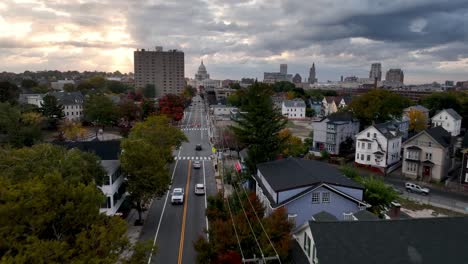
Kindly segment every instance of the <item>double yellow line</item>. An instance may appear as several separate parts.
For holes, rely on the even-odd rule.
[[[184,207],[183,212],[182,227],[181,231],[179,248],[178,259],[178,264],[182,263],[183,252],[184,244],[185,229],[186,221],[186,217],[188,202],[189,185],[190,181],[191,169],[191,160],[189,160],[188,167],[188,175],[184,196]]]

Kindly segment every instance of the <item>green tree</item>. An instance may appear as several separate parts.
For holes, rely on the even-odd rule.
[[[428,96],[421,99],[420,103],[424,106],[430,110],[430,116],[434,115],[438,111],[445,109],[451,108],[459,113],[463,113],[463,103],[468,101],[468,94],[461,92],[435,92]]]
[[[93,123],[96,127],[96,138],[98,133],[98,126],[103,128],[106,126],[113,125],[116,121],[118,117],[118,110],[114,102],[108,97],[104,95],[96,94],[98,95],[92,95],[85,101],[84,106],[84,117],[86,121]]]
[[[88,79],[88,81],[94,89],[98,90],[99,91],[104,92],[106,89],[106,80],[103,76],[97,75],[98,76],[94,76]]]
[[[390,203],[396,199],[397,195],[395,191],[389,186],[384,183],[382,179],[376,178],[372,177],[362,178],[362,183],[365,188],[364,196],[364,200],[370,204],[371,204],[371,211],[379,215],[381,214],[385,207],[390,206]]]
[[[154,84],[147,84],[143,89],[142,94],[143,94],[145,98],[155,98],[156,96],[156,89]]]
[[[297,157],[301,155],[301,154],[305,154],[306,150],[305,146],[302,141],[299,137],[293,136],[289,129],[286,128],[281,131],[280,131],[279,135],[280,141],[281,139],[284,143],[282,147],[281,154],[285,157],[294,156],[292,157]]]
[[[191,98],[195,96],[197,91],[196,88],[195,88],[191,86],[186,86],[183,92],[183,96],[187,98]]]
[[[182,141],[186,139],[185,135],[178,129],[170,125],[168,119],[163,116],[150,116],[143,122],[137,123],[132,129],[127,139],[124,139],[121,144],[123,152],[120,159],[124,170],[128,173],[127,177],[128,181],[128,189],[139,213],[139,217],[137,224],[142,224],[142,205],[146,203],[153,198],[162,196],[166,192],[171,181],[167,165],[169,161],[173,160],[171,152],[175,146],[180,145]]]
[[[63,90],[66,92],[73,92],[78,90],[78,89],[74,84],[70,83],[66,83],[65,85],[64,83]]]
[[[42,140],[42,130],[41,130],[43,119],[39,113],[33,112],[22,112],[19,107],[10,105],[9,103],[0,103],[0,133],[6,134],[6,141],[10,144],[15,147],[30,146]]]
[[[349,106],[349,108],[354,115],[360,120],[361,126],[368,126],[374,121],[378,123],[390,120],[391,119],[401,117],[403,109],[411,105],[413,103],[409,99],[387,90],[378,89],[374,89],[361,96],[354,99]]]
[[[119,81],[109,80],[106,82],[107,90],[108,90],[113,93],[118,94],[126,93],[128,90],[132,90],[132,88],[126,85]]]
[[[286,81],[281,81],[273,84],[272,87],[274,92],[288,92],[293,90],[294,88],[295,90],[295,86],[293,83]]]
[[[237,90],[241,89],[241,88],[240,84],[236,82],[237,83],[231,83],[229,86],[229,88]]]
[[[43,102],[41,103],[41,107],[39,110],[43,116],[47,119],[48,127],[51,128],[56,128],[58,124],[58,122],[64,118],[63,105],[59,104],[57,98],[51,95],[47,95],[43,97]]]
[[[18,101],[20,91],[16,85],[12,83],[5,81],[0,81],[0,103],[3,102],[8,102],[12,104],[16,104]]]
[[[280,131],[285,128],[287,122],[278,110],[274,108],[271,96],[272,92],[270,86],[256,82],[247,89],[246,94],[246,104],[242,106],[240,116],[237,120],[235,125],[231,126],[231,128],[240,142],[248,147],[248,152],[247,165],[250,172],[254,172],[257,164],[263,162],[275,159],[280,152],[284,142],[278,136]]]
[[[122,251],[129,248],[129,244],[126,235],[126,222],[118,217],[109,217],[99,212],[99,206],[104,201],[102,193],[96,186],[96,178],[106,175],[95,156],[75,150],[68,151],[62,148],[50,145],[36,145],[30,148],[16,149],[4,149],[0,151],[0,201],[0,238],[0,263],[116,263]]]
[[[23,88],[30,89],[37,86],[38,84],[35,80],[29,79],[23,79],[21,82],[21,87]]]
[[[234,93],[230,94],[227,98],[227,101],[228,105],[234,106],[236,107],[240,107],[241,105],[241,100],[240,96],[236,93]]]
[[[43,84],[40,84],[36,86],[32,88],[31,87],[31,91],[34,93],[44,94],[48,92],[49,91],[49,87],[47,85]]]

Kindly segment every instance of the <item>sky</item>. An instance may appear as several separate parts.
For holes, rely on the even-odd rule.
[[[154,50],[155,46],[162,46],[166,49],[178,49],[185,52],[185,76],[193,78],[202,59],[212,79],[239,79],[243,77],[252,77],[262,80],[264,71],[279,71],[279,64],[288,63],[288,73],[298,73],[304,78],[308,77],[309,68],[315,61],[318,81],[339,80],[340,76],[368,77],[371,63],[380,62],[384,73],[391,68],[401,68],[405,74],[405,83],[426,83],[449,80],[468,80],[468,0],[237,0],[147,0],[1,0],[0,5],[0,71],[22,72],[28,70],[133,71],[133,51],[139,48]]]

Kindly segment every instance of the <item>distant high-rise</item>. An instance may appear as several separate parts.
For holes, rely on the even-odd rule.
[[[182,93],[185,86],[184,69],[184,54],[182,51],[174,50],[163,51],[163,48],[158,46],[154,51],[150,51],[143,49],[134,51],[134,66],[135,86],[137,89],[141,89],[150,84],[155,86],[155,90],[156,98],[167,94],[177,94]]]
[[[375,63],[371,64],[371,69],[369,74],[369,78],[373,81],[377,79],[377,81],[381,81],[382,75],[381,67],[381,63]]]
[[[312,84],[316,82],[317,81],[316,76],[315,64],[313,63],[312,67],[310,68],[309,75],[309,81],[308,79],[309,84]]]
[[[386,74],[386,82],[389,82],[398,83],[398,82],[402,84],[404,83],[404,74],[402,70],[400,69],[390,69]]]
[[[195,74],[195,79],[199,81],[203,81],[203,80],[211,78],[206,69],[206,68],[203,63],[203,59],[201,62],[201,65],[199,66],[197,74]]]
[[[286,75],[287,73],[287,66],[288,68],[287,64],[280,64],[280,73]]]

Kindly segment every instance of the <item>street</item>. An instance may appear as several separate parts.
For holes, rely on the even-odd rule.
[[[174,161],[170,168],[172,179],[172,185],[167,193],[161,198],[153,201],[144,224],[140,237],[140,241],[152,240],[157,246],[157,251],[149,256],[148,263],[195,263],[196,253],[193,247],[193,243],[200,235],[207,236],[204,232],[208,225],[208,221],[205,215],[207,196],[216,194],[216,187],[213,163],[211,157],[211,148],[208,135],[205,109],[200,97],[195,96],[191,107],[187,108],[180,126],[188,139],[174,154]],[[183,205],[171,205],[171,193],[173,188],[184,188],[185,192]],[[194,195],[194,188],[197,183],[205,183],[206,195]],[[200,161],[201,168],[193,169],[193,161]],[[196,144],[201,144],[202,150],[195,150]]]

